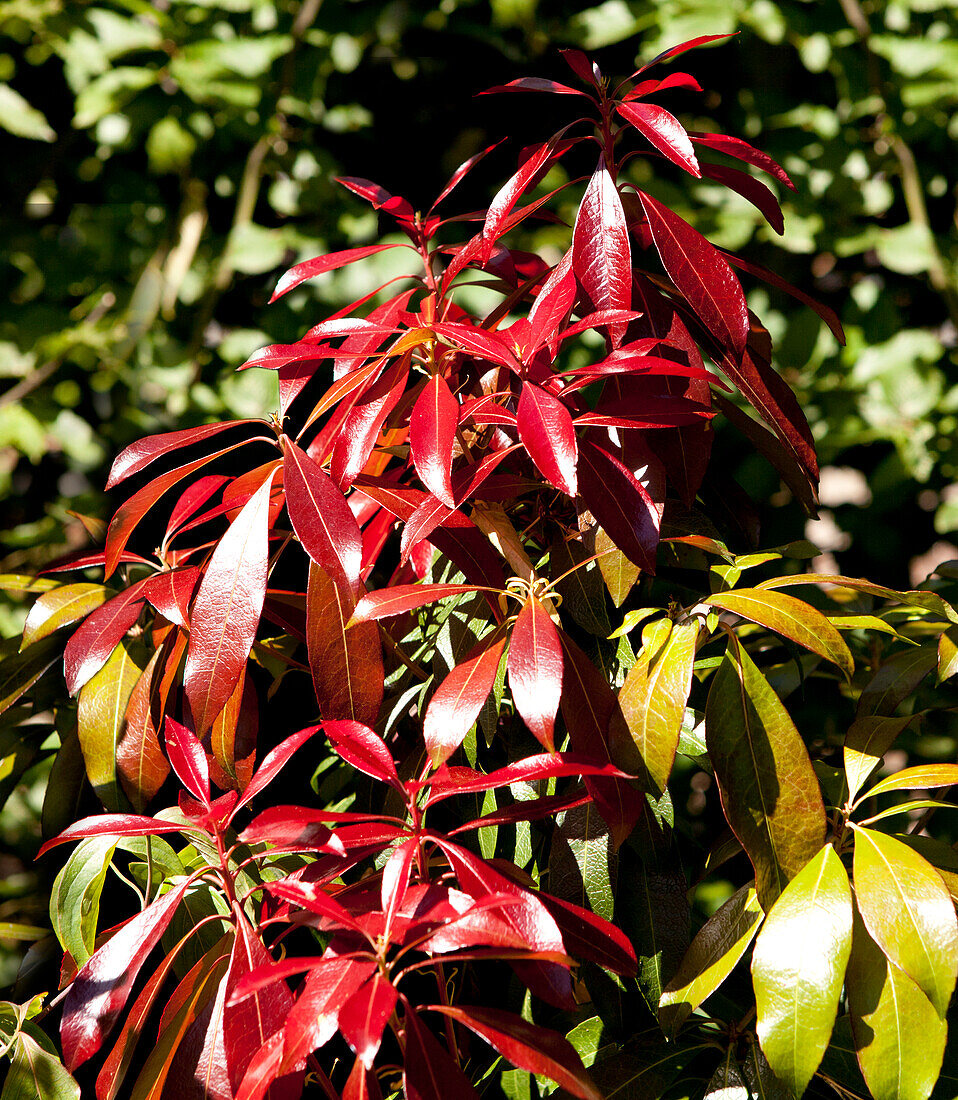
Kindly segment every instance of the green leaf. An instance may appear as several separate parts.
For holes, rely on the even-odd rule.
[[[881,947],[888,959],[913,979],[934,1005],[940,1016],[944,1017],[958,974],[958,919],[949,892],[936,869],[910,847],[899,840],[878,831],[852,826],[855,830],[854,873],[857,903],[868,932]]]
[[[674,849],[666,849],[657,861],[645,858],[639,859],[626,847],[621,856],[620,883],[616,900],[616,922],[636,945],[638,961],[637,981],[639,989],[652,1012],[657,1012],[666,983],[678,970],[689,947],[689,925],[688,884],[684,872],[678,864]]]
[[[659,1007],[659,1020],[666,1034],[674,1038],[685,1019],[711,994],[719,987],[742,957],[758,931],[763,915],[755,890],[750,884],[739,889],[703,926],[693,940],[678,970],[663,992]]]
[[[664,790],[670,774],[680,736],[691,684],[699,628],[697,622],[673,625],[667,620],[659,620],[643,631],[643,646],[618,695],[619,706],[613,713],[609,728],[610,750],[613,760],[625,770],[639,774],[657,794]],[[646,634],[654,631],[654,640],[646,646]],[[663,632],[668,639],[662,644],[658,643]]]
[[[935,646],[925,645],[896,653],[880,666],[863,690],[859,700],[856,717],[875,714],[890,714],[907,698],[911,696],[920,683],[937,664],[937,651]]]
[[[554,585],[563,600],[563,610],[567,610],[578,625],[591,634],[601,637],[608,637],[611,630],[607,612],[601,571],[597,561],[586,562],[590,556],[581,541],[558,538],[552,545],[550,551],[550,570],[554,576],[566,575]]]
[[[57,135],[41,111],[31,105],[21,94],[5,83],[0,83],[0,127],[19,137],[48,142],[56,141]]]
[[[110,69],[90,82],[77,94],[73,126],[78,129],[85,129],[92,126],[105,116],[121,110],[141,90],[159,81],[161,75],[159,71],[143,67],[120,66]]]
[[[806,748],[786,709],[741,645],[733,638],[711,685],[706,710],[706,738],[726,817],[752,862],[756,873],[756,887],[762,907],[767,911],[789,881],[819,852],[825,837],[825,813],[819,786]]]
[[[70,953],[79,968],[93,953],[96,935],[101,895],[118,838],[106,836],[86,838],[80,842],[56,877],[51,893],[49,909],[52,926],[64,950]]]
[[[905,727],[913,720],[914,716],[888,717],[877,715],[868,715],[855,719],[846,734],[844,749],[844,765],[849,791],[849,799],[854,800],[858,793],[885,753],[891,746]]]
[[[766,589],[752,588],[713,595],[702,601],[712,606],[732,612],[769,629],[837,665],[850,681],[854,671],[854,662],[847,645],[839,632],[821,612],[803,601],[789,595]]]
[[[958,627],[951,627],[943,633],[938,638],[938,659],[937,682],[940,684],[955,675],[958,670]]]
[[[104,666],[80,690],[77,709],[78,735],[88,778],[98,796],[107,808],[113,811],[121,809],[124,801],[117,782],[115,770],[116,750],[124,728],[126,708],[133,689],[142,671],[143,665],[133,658],[129,644],[124,640],[113,652]]]
[[[44,1048],[34,1035],[21,1032],[14,1045],[13,1060],[6,1078],[0,1100],[80,1100],[80,1086],[53,1053]]]
[[[41,595],[30,610],[24,626],[20,651],[61,629],[83,619],[115,594],[114,590],[103,585],[90,583],[75,583],[61,586]]]
[[[769,912],[755,942],[751,967],[757,1007],[757,1035],[773,1072],[799,1097],[805,1090],[820,1063],[832,1034],[852,940],[852,899],[847,873],[833,847],[829,843],[789,882]]]
[[[948,764],[933,764],[931,765],[922,765],[904,769],[879,781],[876,785],[862,795],[859,801],[891,791],[920,789],[929,790],[958,784],[958,765]]]
[[[612,876],[615,859],[608,827],[593,802],[589,801],[586,805],[565,811],[557,816],[549,860],[550,892],[588,908],[606,920],[612,920],[614,899]]]
[[[889,961],[867,931],[860,917],[856,913],[852,951],[846,978],[846,990],[859,1066],[874,1100],[927,1100],[936,1082],[944,1054],[947,1026],[932,1004],[911,978]]]
[[[50,639],[31,647],[28,652],[21,654],[16,652],[16,641],[11,639],[0,644],[0,715],[8,709],[37,682],[40,678],[56,661],[61,649],[56,640]]]

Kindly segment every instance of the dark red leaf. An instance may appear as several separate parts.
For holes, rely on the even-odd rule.
[[[581,49],[566,48],[559,51],[563,59],[580,79],[597,87],[601,77],[597,64],[593,63]]]
[[[481,95],[508,92],[517,92],[532,91],[559,94],[583,96],[590,99],[586,93],[549,79],[537,77],[526,77],[513,80],[504,85],[492,86],[477,94]]]
[[[345,420],[338,440],[333,449],[330,472],[333,479],[344,491],[356,479],[368,460],[382,425],[401,397],[408,377],[410,364],[408,355],[403,355],[391,365],[377,381],[356,403]]]
[[[639,195],[647,218],[655,245],[666,272],[716,339],[739,355],[743,354],[749,331],[748,309],[739,281],[720,252],[678,215],[640,190]]]
[[[655,554],[659,537],[659,515],[647,491],[624,464],[604,450],[584,440],[579,447],[579,481],[583,500],[596,519],[618,548],[636,565],[648,572],[655,572]]]
[[[763,215],[777,234],[784,233],[784,221],[782,212],[776,197],[768,187],[748,174],[728,167],[704,163],[701,166],[703,176],[723,184],[741,195],[754,205]]]
[[[329,271],[337,269],[379,252],[400,246],[396,244],[379,244],[350,249],[324,255],[298,264],[288,270],[279,280],[270,301],[272,303],[303,282]]]
[[[405,1055],[403,1064],[405,1097],[409,1100],[474,1100],[478,1095],[458,1064],[450,1054],[421,1022],[412,1007],[404,1000]]]
[[[121,451],[114,461],[106,485],[106,489],[111,489],[127,478],[140,471],[162,455],[188,447],[231,428],[243,425],[262,423],[252,419],[219,422],[146,437],[129,445]]]
[[[292,851],[303,851],[316,850],[343,856],[345,849],[338,833],[332,832],[324,822],[367,821],[369,815],[327,811],[318,811],[296,806],[272,806],[259,814],[241,834],[244,843],[268,843],[278,849]]]
[[[601,157],[581,202],[574,227],[572,265],[578,280],[596,310],[628,310],[631,306],[632,284],[631,255],[627,225],[620,197],[604,161]],[[627,327],[625,323],[609,326],[613,346],[620,344]]]
[[[184,687],[198,737],[205,735],[229,699],[245,667],[258,627],[266,590],[268,554],[268,520],[273,479],[270,475],[242,509],[214,550],[194,601],[191,633],[184,675]]]
[[[540,891],[539,898],[558,924],[568,953],[577,959],[587,960],[615,973],[633,976],[637,968],[636,955],[629,938],[611,922],[597,916],[589,910],[549,894]]]
[[[480,357],[504,366],[518,374],[521,368],[510,345],[500,333],[488,330],[475,325],[455,322],[445,322],[434,325],[436,334],[448,341]]]
[[[321,728],[318,724],[299,731],[287,737],[266,755],[256,770],[250,782],[241,794],[236,806],[236,810],[246,804],[269,785],[294,753]]]
[[[388,783],[400,791],[404,791],[396,770],[391,754],[380,736],[367,726],[357,721],[345,720],[325,721],[321,727],[338,755],[360,771],[378,780]]]
[[[426,711],[423,730],[426,747],[434,766],[444,763],[458,747],[476,721],[494,684],[506,641],[504,637],[489,644],[483,643],[480,652],[452,668],[432,697]]]
[[[413,463],[424,485],[450,509],[455,507],[451,482],[452,455],[459,415],[459,404],[442,375],[437,373],[432,376],[416,401],[409,419],[409,439]]]
[[[478,153],[470,157],[455,170],[430,209],[430,213],[444,201],[476,164],[501,144],[502,139]]]
[[[382,1095],[377,1076],[374,1072],[366,1069],[361,1060],[358,1056],[343,1089],[341,1100],[382,1100]]]
[[[563,670],[562,650],[557,630],[548,613],[536,598],[531,596],[518,615],[511,635],[507,665],[508,679],[516,708],[530,730],[549,752],[554,751],[554,723],[560,700]]]
[[[419,843],[416,838],[410,838],[393,849],[383,868],[381,884],[381,904],[384,917],[384,937],[389,940],[394,917],[402,906],[408,889],[413,863],[420,851]]]
[[[488,790],[521,782],[530,783],[546,779],[573,776],[594,776],[630,778],[627,774],[605,760],[601,755],[587,756],[577,753],[554,753],[541,754],[521,759],[485,775],[460,768],[439,770],[432,779],[427,806],[454,795]]]
[[[517,426],[522,444],[538,469],[549,482],[570,496],[575,496],[576,490],[577,440],[570,412],[560,400],[541,387],[524,380],[517,410]]]
[[[149,603],[167,619],[175,625],[188,628],[191,602],[201,576],[200,567],[188,567],[159,573],[147,580],[141,592]]]
[[[690,132],[690,137],[695,143],[753,165],[775,178],[794,191],[795,187],[785,171],[771,157],[739,138],[726,135]]]
[[[539,292],[529,313],[527,333],[523,346],[524,358],[529,361],[542,344],[553,345],[570,313],[576,297],[576,283],[572,265],[572,252],[570,248],[553,270]]]
[[[428,1009],[449,1016],[481,1037],[515,1066],[533,1073],[545,1075],[555,1081],[564,1089],[583,1100],[603,1100],[600,1094],[590,1079],[576,1051],[568,1041],[557,1033],[531,1024],[514,1014],[486,1007],[433,1005]]]
[[[313,460],[290,439],[286,439],[284,447],[284,481],[287,509],[294,529],[309,557],[326,572],[347,582],[354,591],[358,588],[362,558],[362,535],[358,524],[342,492]]]
[[[66,995],[60,1030],[64,1063],[71,1072],[97,1052],[123,1009],[139,971],[153,947],[158,943],[170,921],[177,906],[192,884],[188,880],[173,888],[126,923],[107,943],[100,947],[80,970]]]
[[[343,906],[314,883],[299,881],[293,877],[266,883],[266,890],[310,912],[327,919],[342,927],[362,934],[362,926]]]
[[[700,36],[669,48],[659,54],[639,69],[635,75],[645,71],[654,65],[670,59],[690,50],[717,41],[733,37],[738,32],[728,32],[728,33]]]
[[[456,512],[430,493],[403,526],[400,547],[400,563],[404,564],[419,544],[431,534],[435,529],[448,521]]]
[[[384,1029],[395,1007],[399,993],[385,975],[378,972],[369,977],[347,1001],[339,1013],[339,1030],[368,1071],[371,1069],[380,1046]]]
[[[141,580],[93,611],[73,634],[64,648],[64,670],[67,689],[72,696],[99,671],[139,617],[144,603],[144,588],[147,582]]]
[[[668,159],[695,177],[700,179],[702,174],[689,135],[679,121],[669,111],[650,103],[623,102],[617,105],[618,113],[635,127],[646,139]]]

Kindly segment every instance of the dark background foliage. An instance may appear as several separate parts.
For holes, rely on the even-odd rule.
[[[473,195],[463,186],[461,210],[510,173],[517,146],[548,131],[554,106],[534,98],[471,98],[484,87],[524,74],[563,76],[561,45],[601,50],[606,72],[625,73],[669,44],[700,34],[738,31],[736,39],[699,55],[695,72],[710,93],[702,100],[677,92],[671,105],[693,128],[745,135],[786,166],[798,189],[782,195],[787,229],[779,240],[748,204],[706,180],[680,191],[659,180],[652,189],[712,239],[774,269],[839,311],[849,339],[842,349],[809,310],[789,298],[747,285],[751,303],[776,340],[778,368],[801,397],[825,465],[821,518],[806,531],[847,573],[905,587],[957,552],[950,542],[958,528],[958,387],[953,385],[958,245],[953,164],[958,57],[954,10],[925,0],[875,3],[721,0],[608,1],[595,7],[524,0],[409,2],[317,0],[4,0],[0,5],[0,122],[5,309],[0,324],[0,491],[4,499],[0,572],[30,572],[88,537],[74,511],[103,520],[115,506],[101,490],[112,455],[137,436],[223,416],[261,416],[275,407],[274,380],[267,372],[233,373],[255,346],[288,340],[389,271],[390,253],[320,280],[266,308],[278,272],[295,260],[374,239],[376,216],[332,181],[337,173],[367,176],[427,207],[455,164],[505,135],[512,148],[484,164]],[[0,822],[7,872],[0,915],[40,919],[45,905],[19,859],[32,857],[41,775],[9,803]],[[764,546],[802,535],[805,520],[772,470],[730,435],[719,442],[741,485],[762,504]],[[27,605],[3,594],[0,633],[18,631]]]

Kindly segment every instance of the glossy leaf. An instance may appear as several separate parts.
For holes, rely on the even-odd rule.
[[[818,610],[805,602],[770,589],[737,589],[708,596],[703,602],[734,613],[766,627],[839,666],[849,681],[854,672],[854,663],[848,647],[837,628]]]
[[[571,415],[564,404],[543,388],[524,381],[517,409],[517,422],[520,439],[530,457],[543,476],[553,485],[570,496],[575,496],[576,490],[577,441]]]
[[[467,1100],[478,1095],[458,1064],[450,1054],[421,1022],[415,1011],[406,1002],[404,1014],[405,1054],[403,1083],[406,1097],[410,1100]]]
[[[692,133],[690,136],[695,143],[753,165],[777,179],[794,191],[796,187],[782,168],[768,155],[736,137],[720,134]]]
[[[55,1053],[48,1049],[46,1037],[33,1024],[28,1024],[17,1033],[12,1045],[6,1050],[11,1060],[3,1085],[2,1100],[81,1100],[80,1086],[64,1067]]]
[[[367,1070],[371,1069],[382,1040],[383,1032],[398,1000],[398,992],[385,975],[377,971],[367,979],[344,1004],[339,1014],[339,1030]]]
[[[127,446],[114,460],[106,486],[107,490],[113,488],[163,455],[183,449],[236,426],[259,423],[253,420],[219,422],[145,437]]]
[[[743,886],[715,913],[706,921],[693,940],[678,970],[664,989],[659,1006],[659,1019],[665,1033],[674,1038],[687,1018],[709,996],[718,989],[745,953],[758,931],[764,916],[753,886]]]
[[[298,264],[286,271],[278,282],[270,300],[271,304],[303,282],[385,250],[399,246],[395,244],[379,244],[360,247],[327,254]]]
[[[821,849],[825,832],[825,814],[819,787],[804,744],[786,709],[742,646],[732,641],[712,682],[705,715],[706,739],[727,820],[754,864],[759,900],[766,912],[792,877]]]
[[[102,584],[80,583],[60,586],[41,594],[31,608],[23,627],[21,650],[62,628],[83,619],[116,593]]]
[[[355,593],[358,588],[362,559],[362,537],[359,526],[342,492],[311,458],[292,441],[287,439],[284,448],[284,484],[287,508],[294,530],[312,561],[329,574],[347,582]]]
[[[72,957],[78,966],[82,966],[93,954],[102,891],[117,842],[117,837],[108,835],[84,839],[71,854],[66,863],[56,876],[50,897],[50,921],[62,946]]]
[[[726,346],[740,356],[744,350],[749,330],[748,311],[741,285],[724,258],[705,238],[669,209],[640,190],[639,196],[649,224],[654,243],[666,271],[678,289],[687,299],[706,327]]]
[[[873,797],[890,791],[924,789],[930,790],[958,783],[958,765],[942,764],[916,766],[904,769],[882,779],[866,792],[861,798]]]
[[[681,123],[669,112],[651,103],[631,103],[621,102],[616,107],[617,112],[630,123],[657,149],[668,159],[697,178],[701,178],[702,172],[699,167],[691,140]]]
[[[456,665],[449,673],[434,693],[426,710],[423,731],[426,747],[434,766],[444,763],[460,745],[471,727],[475,724],[494,684],[507,640],[502,638],[489,645],[484,645],[479,653]]]
[[[130,920],[81,967],[65,998],[60,1031],[65,1063],[71,1071],[95,1054],[114,1025],[127,1000],[138,973],[150,952],[159,941],[190,884],[186,881],[172,889]]]
[[[104,604],[89,615],[67,643],[64,652],[64,672],[68,691],[73,695],[83,687],[96,673],[100,671],[139,617],[143,606],[143,583],[139,582]]]
[[[392,586],[363,596],[356,606],[352,619],[356,623],[373,621],[398,615],[451,596],[470,595],[478,591],[497,591],[493,589],[483,589],[472,585],[446,583],[442,584],[417,584]]]
[[[500,1010],[475,1006],[457,1006],[433,1005],[428,1010],[442,1013],[458,1022],[481,1037],[515,1066],[550,1078],[571,1094],[584,1100],[600,1100],[601,1096],[590,1079],[577,1053],[568,1041],[556,1033],[526,1022],[520,1017]]]
[[[168,716],[165,726],[165,741],[170,762],[179,779],[194,798],[208,807],[210,803],[210,778],[207,756],[202,746],[194,734],[180,723]]]
[[[323,723],[322,729],[338,754],[355,768],[374,778],[402,789],[393,759],[382,738],[371,729],[358,721],[336,720]]]
[[[610,736],[613,758],[628,770],[644,776],[657,794],[664,790],[672,767],[690,690],[699,628],[696,622],[672,625],[663,643],[646,646],[643,634],[643,648],[620,690],[618,698],[619,710],[613,714]]]
[[[818,1067],[831,1038],[852,942],[852,899],[847,873],[833,847],[829,843],[789,882],[768,913],[756,940],[751,967],[757,1007],[757,1031],[763,1052],[776,1076],[797,1096],[801,1096]]]
[[[606,451],[584,440],[579,446],[578,481],[583,500],[612,542],[634,565],[647,572],[654,572],[656,551],[659,538],[659,516],[647,490],[624,464]]]
[[[184,675],[184,688],[198,737],[205,735],[227,702],[245,667],[256,633],[265,597],[268,553],[268,521],[273,478],[271,474],[245,504],[213,552],[194,600],[193,621]]]
[[[916,982],[943,1019],[958,976],[958,920],[948,891],[934,867],[903,842],[878,831],[855,827],[854,874],[857,904],[869,934],[880,946],[890,961]]]
[[[851,1023],[859,1065],[874,1100],[928,1100],[938,1077],[945,1049],[947,1026],[923,992],[902,970],[888,960],[868,933],[860,917],[856,915],[851,956],[846,981]]]
[[[108,809],[115,810],[120,809],[120,794],[117,783],[115,765],[118,747],[124,731],[125,716],[131,695],[142,673],[142,668],[125,642],[121,643],[113,652],[104,666],[80,690],[77,707],[77,730],[87,776],[97,795]]]
[[[348,716],[357,722],[374,723],[383,697],[384,681],[379,629],[374,622],[349,625],[355,610],[355,603],[351,593],[316,565],[311,563],[306,598],[306,626],[308,658],[320,711],[323,716]]]
[[[628,229],[620,197],[604,159],[601,158],[586,190],[578,211],[573,232],[572,266],[594,309],[630,309],[632,294],[632,268]],[[620,323],[609,327],[613,347],[621,343],[627,325]]]
[[[442,375],[437,373],[432,376],[416,401],[409,419],[409,437],[412,459],[421,480],[430,491],[449,508],[455,508],[451,478],[452,455],[459,415],[459,404]]]
[[[508,680],[516,708],[531,732],[549,752],[554,751],[554,724],[560,701],[563,671],[562,649],[557,630],[545,608],[535,597],[530,597],[518,615],[510,640],[507,668]]]

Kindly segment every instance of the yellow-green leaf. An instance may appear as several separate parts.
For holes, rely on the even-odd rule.
[[[103,668],[80,689],[77,708],[78,734],[88,779],[104,805],[113,812],[121,809],[121,797],[115,773],[116,750],[124,727],[127,704],[134,687],[141,674],[143,666],[132,657],[128,643],[124,640],[113,652]]]
[[[852,951],[846,976],[846,990],[859,1065],[874,1100],[927,1100],[937,1080],[945,1048],[947,1025],[921,990],[903,971],[889,961],[868,933],[860,917],[856,913]]]
[[[858,906],[869,934],[881,947],[888,959],[913,979],[934,1005],[940,1016],[944,1017],[958,974],[958,919],[949,892],[935,868],[910,847],[899,840],[875,830],[855,827],[854,876]]]
[[[913,715],[890,717],[878,715],[868,715],[856,718],[846,733],[844,749],[844,765],[849,791],[849,799],[854,800],[858,793],[885,753],[903,730],[913,719]]]
[[[92,956],[95,943],[101,895],[118,838],[109,836],[87,837],[80,842],[56,877],[51,893],[49,909],[52,926],[64,950],[70,953],[79,968]]]
[[[901,770],[881,780],[861,797],[859,802],[866,798],[873,797],[891,791],[920,789],[927,790],[958,784],[958,765],[950,764],[932,764],[917,766]]]
[[[827,584],[861,592],[881,598],[893,600],[930,611],[958,625],[958,612],[936,593],[923,590],[913,590],[903,591],[891,589],[860,578],[851,578],[839,575],[810,573],[773,578],[760,583],[757,587],[763,589],[775,589],[788,586],[811,584],[821,585]]]
[[[940,635],[938,641],[938,665],[937,680],[939,684],[955,675],[958,670],[958,627],[952,626]]]
[[[829,843],[789,882],[769,912],[756,941],[751,964],[757,1011],[757,1035],[773,1072],[798,1096],[803,1093],[821,1061],[832,1034],[852,939],[852,899],[847,873],[833,847]]]
[[[609,732],[611,753],[614,761],[626,770],[634,771],[648,779],[652,790],[657,794],[664,790],[673,764],[691,684],[698,632],[698,622],[672,625],[667,619],[651,625],[666,628],[667,640],[659,648],[646,647],[643,632],[643,649],[620,690],[617,709],[613,714]]]
[[[750,884],[739,889],[703,926],[693,940],[678,970],[663,992],[659,1007],[659,1021],[667,1035],[674,1037],[684,1021],[704,1000],[720,986],[744,954],[759,928],[763,915],[755,890]]]
[[[615,545],[603,529],[596,528],[595,546],[601,574],[615,606],[620,607],[638,580],[640,570]]]
[[[41,595],[36,601],[27,616],[22,635],[21,650],[62,628],[83,619],[116,593],[105,585],[89,583],[77,583],[58,587]]]
[[[702,602],[738,615],[761,625],[836,664],[849,680],[854,672],[854,664],[850,651],[840,633],[821,612],[803,601],[786,594],[767,589],[754,588],[714,594]]]
[[[741,645],[733,638],[711,685],[705,714],[706,740],[727,820],[755,867],[758,899],[767,912],[786,885],[820,849],[825,839],[826,820],[820,789],[806,747],[784,706]]]

